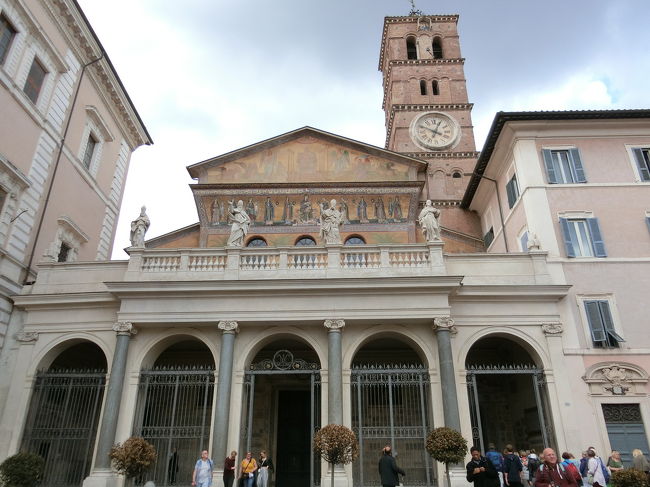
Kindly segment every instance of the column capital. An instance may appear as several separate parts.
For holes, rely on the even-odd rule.
[[[115,323],[112,328],[113,332],[114,330],[118,336],[122,335],[131,336],[137,334],[137,329],[133,326],[131,322],[125,322],[121,321]]]
[[[456,335],[457,331],[454,320],[449,316],[442,316],[434,318],[433,331],[437,333],[437,332],[442,331],[448,331]]]
[[[331,331],[338,331],[345,327],[345,321],[341,319],[328,319],[324,321],[324,326],[330,330]]]
[[[543,331],[546,336],[560,336],[563,332],[563,324],[560,322],[552,322],[550,323],[544,323],[541,325]]]
[[[222,333],[238,333],[239,331],[239,326],[237,321],[223,320],[218,322],[218,328],[224,332]]]
[[[26,332],[22,331],[24,332],[19,332],[15,334],[15,339],[19,342],[23,343],[27,343],[36,342],[37,341],[39,337],[39,333],[35,332]]]

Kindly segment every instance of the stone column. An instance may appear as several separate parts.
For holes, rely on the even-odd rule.
[[[112,327],[116,334],[116,344],[112,362],[112,366],[107,388],[95,459],[95,469],[110,470],[110,465],[109,453],[115,441],[115,437],[124,381],[129,343],[131,336],[136,334],[137,330],[128,322],[118,322]]]
[[[442,397],[445,426],[456,430],[460,432],[460,420],[457,395],[455,375],[451,342],[451,334],[457,331],[455,327],[453,319],[449,317],[435,317],[434,322],[433,329],[436,334],[438,350],[441,385],[443,392]]]
[[[213,437],[212,458],[219,467],[227,455],[228,430],[232,380],[235,335],[239,330],[237,321],[219,321],[218,328],[223,331],[222,335],[219,363],[217,391]]]
[[[341,332],[345,324],[345,320],[325,320],[324,325],[328,330],[328,423],[333,424],[342,424],[343,420],[342,395],[342,355]]]

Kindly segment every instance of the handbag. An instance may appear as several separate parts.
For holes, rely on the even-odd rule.
[[[593,485],[594,481],[594,477],[593,474],[588,474],[587,479],[587,481],[589,485]]]

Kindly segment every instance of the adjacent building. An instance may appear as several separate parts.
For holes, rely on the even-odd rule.
[[[217,483],[226,453],[267,450],[276,465],[274,485],[311,486],[331,481],[328,470],[310,449],[312,434],[327,422],[347,425],[357,433],[362,454],[356,463],[334,472],[336,485],[378,485],[376,458],[386,442],[392,444],[408,485],[440,485],[442,469],[425,454],[424,441],[431,428],[447,424],[484,449],[488,443],[538,449],[548,445],[577,453],[590,444],[602,452],[618,447],[626,456],[634,447],[647,451],[649,343],[641,303],[650,264],[650,167],[650,110],[498,113],[482,153],[476,153],[456,24],[457,15],[386,17],[380,53],[387,132],[386,149],[306,127],[188,166],[200,222],[129,248],[129,261],[41,262],[36,282],[13,298],[24,317],[0,429],[7,439],[2,456],[24,449],[41,453],[47,460],[46,485],[112,485],[120,480],[111,472],[107,454],[112,444],[137,434],[155,444],[159,457],[149,477],[158,485],[186,484],[200,449],[209,449],[217,468]],[[440,240],[424,236],[418,222],[428,199],[439,211]],[[332,207],[341,213],[340,240],[321,221]],[[245,212],[250,222],[247,233],[233,238],[232,214]],[[454,485],[466,485],[463,469],[451,472]]]

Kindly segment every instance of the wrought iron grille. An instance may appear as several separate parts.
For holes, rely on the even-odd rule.
[[[607,423],[643,423],[640,410],[639,404],[602,404],[603,414],[604,412],[604,418]]]
[[[22,450],[36,453],[45,459],[45,468],[42,486],[68,487],[82,485],[83,479],[89,475],[106,378],[106,372],[99,370],[58,370],[39,372],[36,377],[22,444]]]
[[[404,484],[410,486],[435,486],[434,472],[432,462],[425,450],[425,444],[431,421],[430,398],[430,381],[428,371],[421,365],[394,365],[392,366],[362,366],[353,368],[351,375],[352,413],[352,428],[359,440],[360,450],[359,458],[355,461],[353,471],[353,482],[355,487],[381,485],[377,469],[377,460],[384,446],[390,443],[397,458],[398,464],[409,473],[403,480]]]
[[[213,368],[180,367],[163,367],[141,371],[138,388],[138,399],[134,427],[134,434],[142,437],[154,445],[158,454],[156,463],[145,479],[136,479],[136,483],[145,480],[153,480],[157,486],[178,485],[189,485],[190,474],[202,449],[209,449],[210,421],[211,417],[215,377]]]

